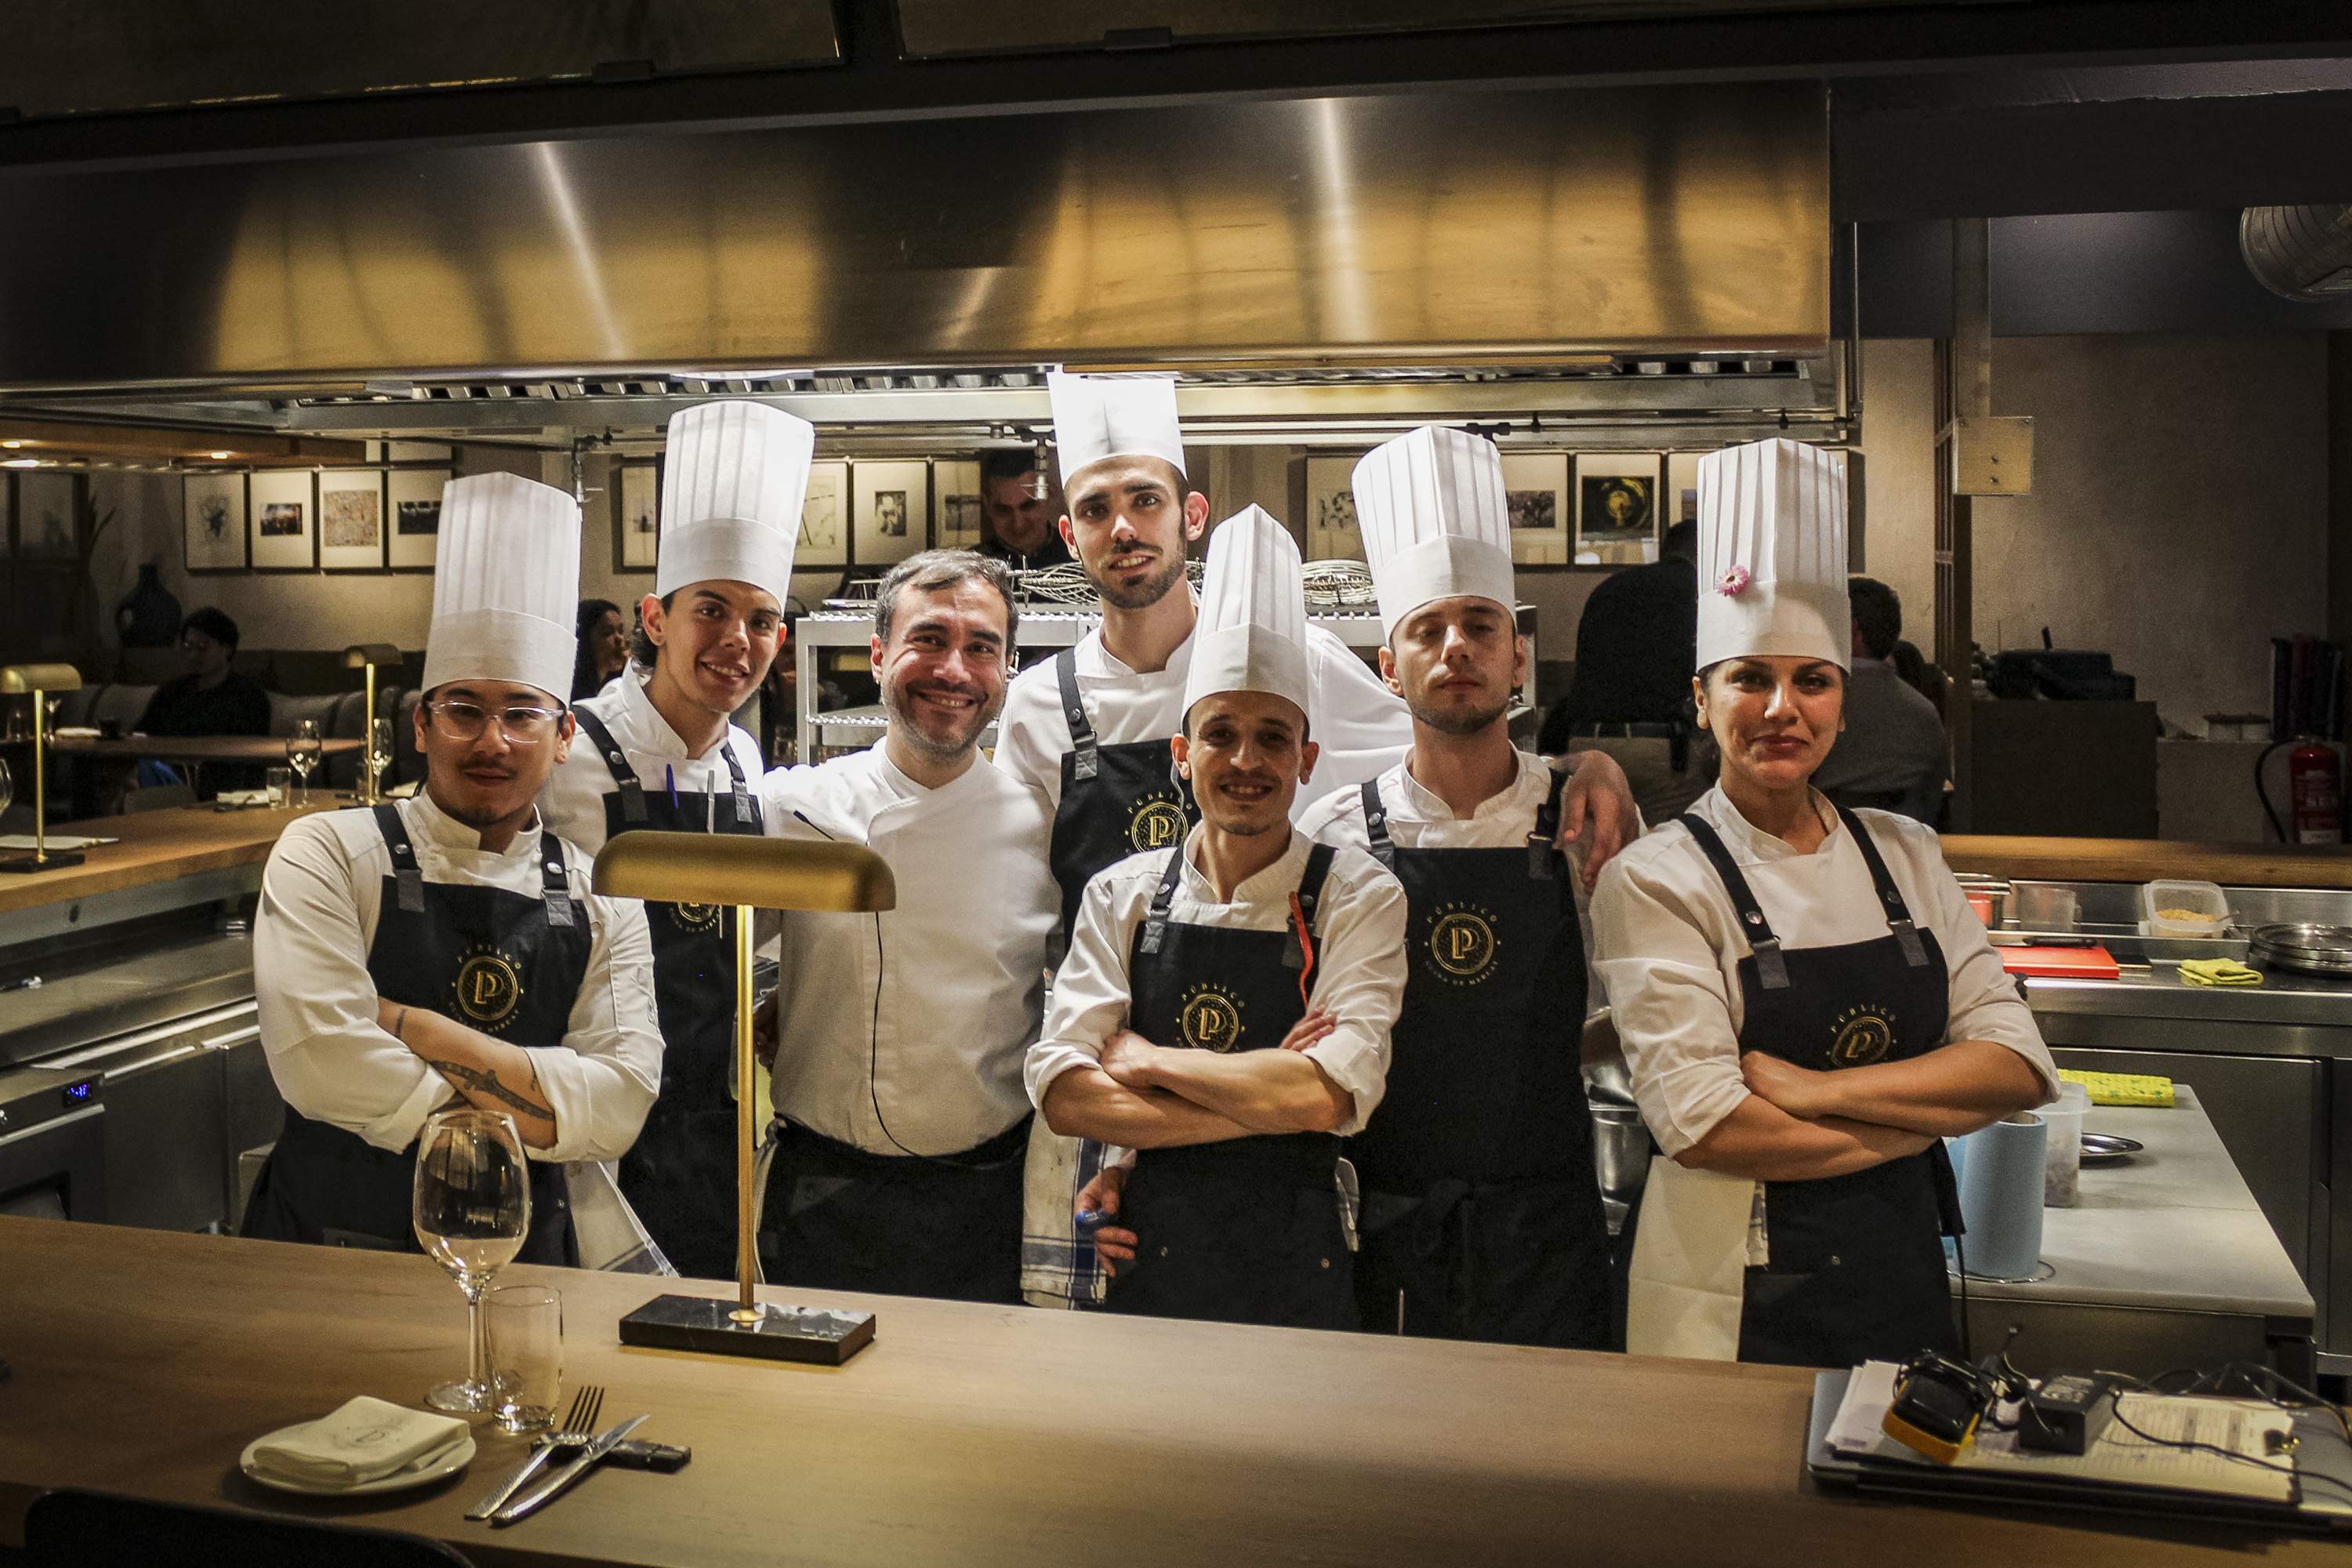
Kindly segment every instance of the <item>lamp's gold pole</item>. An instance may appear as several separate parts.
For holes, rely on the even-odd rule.
[[[0,694],[29,694],[33,714],[33,754],[36,846],[32,858],[0,861],[0,872],[28,873],[82,864],[85,858],[79,851],[51,855],[46,847],[46,723],[47,693],[80,689],[79,671],[68,664],[0,666]]]
[[[373,805],[378,803],[374,763],[373,742],[376,706],[375,694],[374,663],[371,661],[363,666],[365,708],[362,718],[362,747],[360,756],[361,774],[357,795],[360,805]]]
[[[33,724],[33,762],[36,815],[36,847],[33,862],[36,868],[46,866],[47,859],[46,849],[46,822],[45,695],[38,688],[31,692]]]
[[[738,1262],[740,1301],[730,1317],[738,1323],[759,1323],[764,1315],[752,1298],[756,1275],[755,1199],[755,1156],[757,1125],[753,1006],[753,906],[739,905],[735,907],[736,1052],[738,1162]]]

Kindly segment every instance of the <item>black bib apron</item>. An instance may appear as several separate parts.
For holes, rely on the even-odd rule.
[[[1024,1162],[1032,1118],[1026,1116],[975,1148],[950,1156],[873,1153],[782,1120],[775,1127],[777,1147],[769,1167],[760,1237],[764,1277],[770,1284],[1009,1304],[1019,1303]]]
[[[736,1113],[729,1081],[734,1045],[734,910],[729,906],[647,902],[646,909],[653,952],[656,1005],[664,1047],[660,1092],[635,1142],[619,1163],[619,1185],[647,1232],[682,1275],[726,1279],[736,1274],[738,1168]],[[762,832],[761,814],[730,747],[723,737],[719,747],[732,783],[730,799],[701,790],[647,790],[601,719],[575,708],[581,728],[602,756],[618,789],[604,796],[607,842],[634,828],[757,836]]]
[[[1409,972],[1382,1102],[1348,1149],[1362,1186],[1361,1250],[1355,1261],[1356,1290],[1367,1331],[1562,1348],[1606,1349],[1610,1339],[1610,1245],[1593,1159],[1591,1119],[1580,1064],[1588,980],[1570,868],[1553,844],[1563,777],[1557,773],[1524,848],[1401,850],[1390,837],[1376,780],[1361,785],[1370,849],[1398,876],[1407,894]]]
[[[1940,1139],[1928,1151],[1843,1176],[1765,1184],[1769,1264],[1747,1269],[1738,1360],[1842,1369],[1869,1359],[1906,1360],[1927,1349],[1952,1354],[1958,1346],[1941,1236],[1959,1234],[1957,1192],[1948,1154]],[[1696,815],[1680,818],[1717,871],[1753,950],[1738,965],[1746,1016],[1738,1038],[1742,1051],[1763,1051],[1808,1068],[1832,1070],[1916,1057],[1940,1047],[1948,1020],[1948,974],[1934,934],[1916,927],[1880,853],[1858,817],[1840,807],[1839,816],[1862,854],[1890,929],[1885,937],[1826,947],[1784,950],[1718,835]]]
[[[1112,1279],[1107,1304],[1112,1310],[1146,1315],[1281,1326],[1353,1330],[1359,1322],[1335,1182],[1340,1139],[1329,1133],[1299,1132],[1144,1151],[1125,1184],[1118,1222],[1139,1235],[1137,1261]],[[1315,910],[1333,858],[1330,846],[1314,846],[1299,882],[1297,910],[1286,931],[1252,931],[1173,921],[1168,915],[1184,858],[1180,845],[1129,946],[1130,1026],[1156,1045],[1221,1051],[1275,1049],[1306,1011]]]
[[[485,886],[426,882],[395,806],[373,808],[393,858],[366,968],[382,998],[442,1015],[497,1038],[525,1047],[560,1042],[586,975],[592,939],[586,914],[571,899],[562,850],[551,832],[539,837],[543,892],[537,898]],[[394,1154],[332,1124],[305,1118],[289,1105],[282,1131],[259,1174],[239,1233],[250,1237],[421,1253],[412,1225],[415,1145]],[[531,1223],[518,1261],[570,1266],[577,1262],[562,1166],[547,1161],[529,1160]]]

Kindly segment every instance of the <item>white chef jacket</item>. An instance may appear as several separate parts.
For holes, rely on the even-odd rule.
[[[1643,1118],[1666,1156],[1677,1156],[1698,1142],[1746,1098],[1737,1035],[1745,1016],[1738,964],[1749,952],[1729,892],[1687,829],[1677,823],[1662,826],[1624,849],[1603,869],[1592,900],[1598,956]],[[1949,1016],[1943,1041],[1990,1040],[2015,1051],[2035,1068],[2048,1097],[2055,1094],[2054,1067],[2028,1009],[1947,867],[1934,830],[1892,813],[1860,811],[1917,927],[1935,935],[1948,971]],[[1824,797],[1811,795],[1830,837],[1810,855],[1751,826],[1717,786],[1700,797],[1691,809],[1717,831],[1785,950],[1837,945],[1885,937],[1888,924],[1859,848]]]
[[[1203,828],[1196,825],[1181,847],[1134,854],[1096,876],[1085,889],[1066,959],[1058,972],[1043,1037],[1027,1055],[1028,1097],[1041,1108],[1052,1080],[1075,1068],[1098,1065],[1108,1037],[1127,1025],[1131,991],[1129,963],[1133,933],[1144,918],[1173,853],[1186,858],[1169,910],[1174,922],[1283,932],[1313,843],[1295,828],[1282,858],[1239,886],[1232,902],[1219,902],[1215,887],[1197,869],[1197,844]],[[1309,1000],[1338,1020],[1333,1031],[1304,1053],[1354,1098],[1353,1118],[1335,1131],[1344,1135],[1360,1131],[1381,1100],[1391,1053],[1390,1032],[1401,1008],[1405,978],[1406,904],[1402,884],[1370,854],[1342,847],[1333,858],[1316,912],[1316,964]]]
[[[1035,791],[979,761],[945,786],[929,790],[895,767],[880,742],[865,752],[768,773],[761,788],[769,834],[867,844],[888,862],[897,886],[897,908],[876,915],[785,913],[780,947],[779,1047],[772,1076],[776,1113],[826,1137],[882,1155],[959,1153],[1003,1132],[1029,1112],[1020,1066],[1040,1026],[1048,941],[1059,923],[1059,893],[1045,859],[1050,813]]]
[[[573,705],[596,716],[608,729],[650,796],[663,793],[672,782],[679,791],[703,790],[716,797],[710,809],[731,827],[731,780],[720,748],[731,749],[741,770],[747,792],[757,799],[763,764],[752,735],[731,724],[720,741],[695,757],[646,696],[645,673],[634,662],[597,694]],[[575,734],[567,760],[554,768],[538,800],[541,810],[560,835],[591,856],[601,852],[608,832],[607,798],[620,790],[601,750],[583,731]]]
[[[1553,766],[1538,755],[1515,750],[1518,772],[1511,785],[1478,804],[1470,817],[1458,817],[1444,801],[1414,780],[1409,772],[1411,755],[1379,775],[1378,786],[1390,837],[1398,849],[1523,849],[1550,786]],[[1321,795],[1297,822],[1299,831],[1318,842],[1370,852],[1360,785]],[[1605,992],[1593,964],[1593,930],[1582,871],[1583,844],[1569,846],[1567,868],[1587,968],[1587,1017],[1606,1005]]]
[[[372,811],[348,810],[308,816],[287,827],[268,861],[254,932],[254,965],[261,1041],[280,1095],[298,1111],[396,1153],[414,1142],[428,1115],[455,1093],[446,1079],[377,1024],[378,991],[366,968],[392,857]],[[568,882],[592,933],[587,970],[559,1045],[529,1046],[546,1102],[555,1112],[557,1142],[529,1155],[552,1163],[616,1159],[632,1145],[658,1090],[663,1046],[656,1017],[650,942],[642,904],[592,895],[590,858],[567,845]],[[424,790],[396,803],[425,882],[492,887],[539,900],[544,889],[537,820],[520,830],[505,852],[484,852],[478,833],[446,816]]]
[[[1400,760],[1411,743],[1411,718],[1402,700],[1385,687],[1354,651],[1324,627],[1308,625],[1307,646],[1311,700],[1308,738],[1321,749],[1311,782],[1294,804],[1294,821],[1312,798],[1310,790],[1359,784]],[[1097,625],[1074,647],[1078,683],[1098,745],[1169,740],[1181,731],[1187,675],[1198,628],[1177,647],[1162,670],[1138,673],[1108,651]],[[1013,679],[1000,719],[995,763],[1045,794],[1049,819],[1059,805],[1062,784],[1061,758],[1074,747],[1054,668],[1059,650],[1044,650]]]

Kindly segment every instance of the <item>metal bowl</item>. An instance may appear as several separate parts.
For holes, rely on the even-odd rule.
[[[2282,967],[2322,975],[2352,975],[2352,926],[2298,922],[2281,922],[2259,926],[2250,935],[2250,952],[2254,956]]]

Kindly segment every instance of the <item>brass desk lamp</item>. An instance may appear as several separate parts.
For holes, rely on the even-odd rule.
[[[344,649],[343,668],[362,668],[364,674],[365,708],[360,775],[355,798],[360,805],[373,805],[381,801],[378,784],[380,767],[390,764],[393,736],[381,754],[376,748],[376,668],[383,665],[399,665],[402,661],[401,650],[391,645],[353,645]],[[385,721],[389,735],[390,721]]]
[[[0,668],[0,694],[30,694],[33,715],[33,768],[35,804],[35,850],[29,858],[12,858],[0,861],[0,873],[35,873],[82,864],[85,857],[78,851],[49,852],[46,846],[46,693],[80,689],[82,682],[78,669],[67,664],[27,664]]]
[[[739,1159],[738,1261],[740,1295],[736,1305],[701,1297],[664,1294],[624,1318],[619,1326],[621,1342],[771,1359],[841,1363],[873,1338],[874,1315],[756,1303],[755,1166],[758,1123],[752,1012],[752,916],[755,909],[844,913],[873,912],[895,908],[895,882],[886,860],[865,846],[638,829],[611,838],[594,859],[593,880],[597,894],[666,902],[732,905],[735,911],[736,1068]]]

